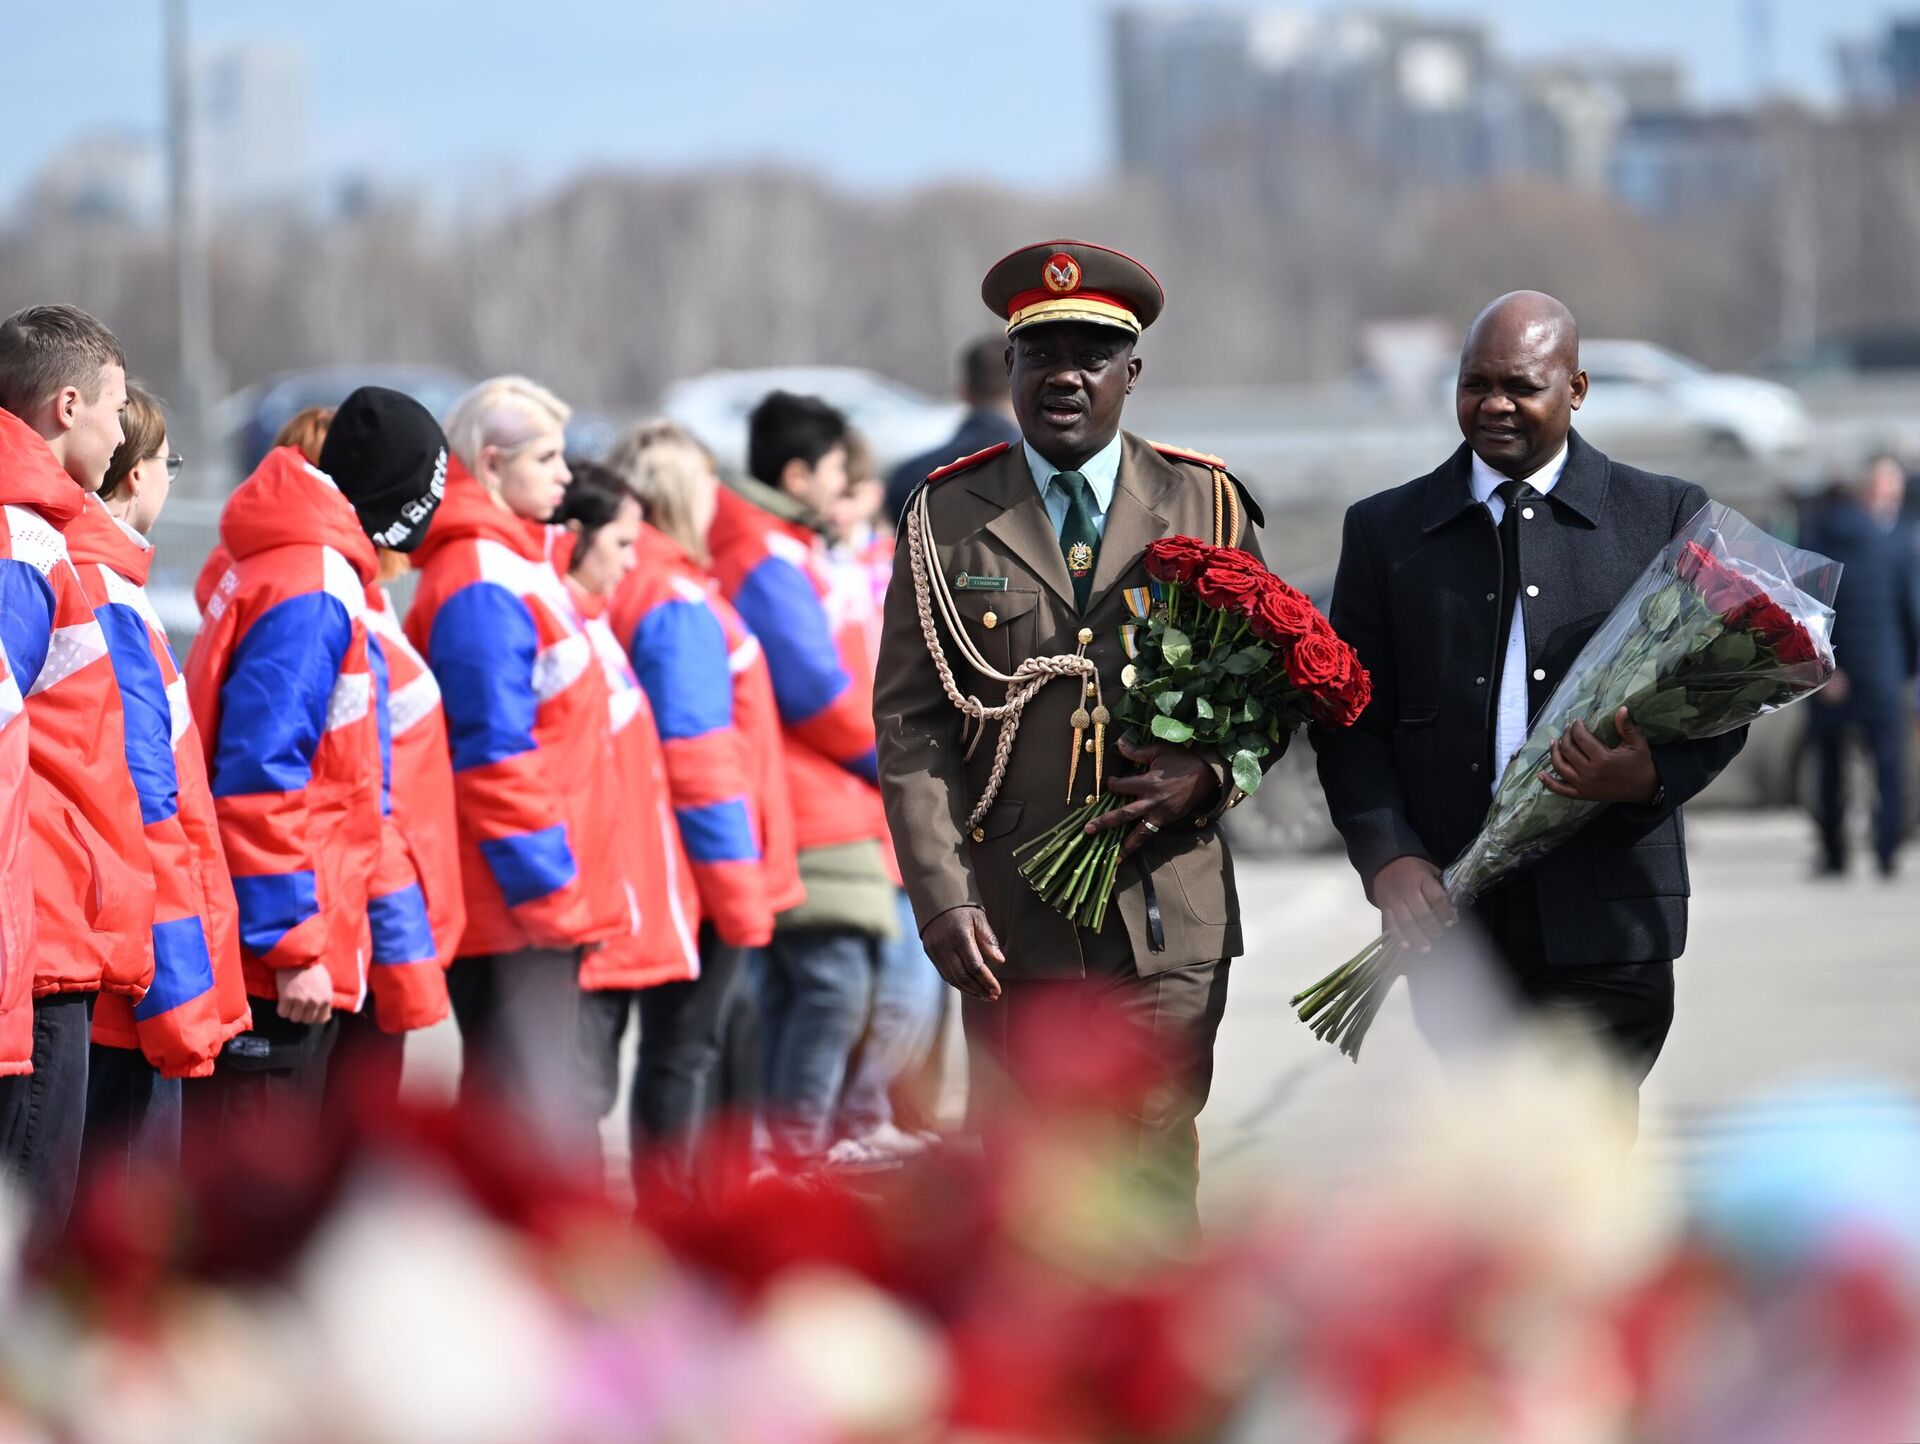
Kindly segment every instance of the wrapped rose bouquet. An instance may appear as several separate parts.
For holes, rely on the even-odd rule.
[[[1331,726],[1349,726],[1370,700],[1370,682],[1354,653],[1307,597],[1272,573],[1252,554],[1179,535],[1148,546],[1145,565],[1152,584],[1128,595],[1134,619],[1121,633],[1130,661],[1122,676],[1127,690],[1116,715],[1122,738],[1137,745],[1160,742],[1185,746],[1224,759],[1233,785],[1248,795],[1259,787],[1266,762],[1310,719]],[[1102,925],[1117,877],[1123,829],[1085,835],[1086,824],[1127,801],[1104,790],[1018,852],[1021,873],[1042,897],[1081,926],[1096,930]]]
[[[1704,507],[1652,562],[1581,651],[1501,777],[1482,829],[1442,878],[1454,906],[1465,907],[1493,886],[1565,841],[1606,805],[1555,794],[1539,778],[1551,765],[1550,746],[1578,720],[1608,747],[1621,741],[1615,718],[1621,707],[1653,745],[1707,738],[1747,724],[1816,691],[1833,676],[1832,606],[1841,567],[1826,558],[1786,546],[1725,506]],[[1354,1057],[1402,962],[1395,946],[1384,934],[1353,959],[1292,1000],[1302,1020]]]

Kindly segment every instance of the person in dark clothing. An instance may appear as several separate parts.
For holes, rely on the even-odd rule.
[[[1899,524],[1905,489],[1904,471],[1893,457],[1880,457],[1858,485],[1844,489],[1809,525],[1806,545],[1844,565],[1836,602],[1833,640],[1839,672],[1815,698],[1809,726],[1820,769],[1816,813],[1821,848],[1820,875],[1840,876],[1847,868],[1844,762],[1849,739],[1858,734],[1872,753],[1877,783],[1874,847],[1881,875],[1894,876],[1904,825],[1904,776],[1908,711],[1906,697],[1920,658],[1920,600],[1913,534]]]
[[[948,463],[1003,442],[1011,444],[1020,438],[1012,407],[1004,336],[988,336],[969,344],[960,357],[960,397],[968,409],[958,429],[947,442],[898,464],[889,476],[884,502],[889,517],[897,524],[911,494],[932,471]]]
[[[1315,729],[1319,776],[1353,864],[1390,934],[1411,953],[1406,972],[1417,1023],[1443,1047],[1458,970],[1437,951],[1456,919],[1439,872],[1476,834],[1500,777],[1582,648],[1652,559],[1708,500],[1700,486],[1612,462],[1570,428],[1587,389],[1573,316],[1551,296],[1519,291],[1490,304],[1467,333],[1456,387],[1456,412],[1465,443],[1433,473],[1359,502],[1348,512],[1329,620],[1357,650],[1373,681],[1373,702],[1352,729]],[[1610,806],[1577,835],[1489,893],[1473,910],[1502,984],[1524,1010],[1564,1018],[1603,1046],[1637,1082],[1648,1074],[1673,1018],[1673,960],[1685,948],[1688,884],[1680,809],[1720,772],[1744,744],[1746,728],[1705,740],[1652,746],[1620,708],[1620,745],[1607,747],[1578,722],[1556,743],[1543,788]]]

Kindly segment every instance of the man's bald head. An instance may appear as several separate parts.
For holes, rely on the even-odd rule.
[[[1554,297],[1535,291],[1517,291],[1501,296],[1482,310],[1470,326],[1463,346],[1456,392],[1456,412],[1461,431],[1476,454],[1492,468],[1511,478],[1526,478],[1552,461],[1566,442],[1572,418],[1587,393],[1587,379],[1579,364],[1577,323],[1568,308]]]

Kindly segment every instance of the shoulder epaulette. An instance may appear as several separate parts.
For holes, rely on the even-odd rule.
[[[1178,460],[1184,460],[1222,471],[1228,470],[1227,464],[1221,457],[1191,449],[1148,440],[1147,444],[1162,455]]]
[[[972,468],[1010,449],[1010,442],[1000,442],[944,465],[929,473],[926,479],[927,483],[938,482],[950,476]]]
[[[1223,458],[1188,448],[1148,440],[1147,444],[1161,455],[1177,461],[1185,461],[1224,473],[1235,487],[1250,519],[1257,525],[1265,525],[1264,511],[1245,484],[1231,472]]]

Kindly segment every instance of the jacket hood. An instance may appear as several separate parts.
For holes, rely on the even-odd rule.
[[[79,514],[65,531],[65,539],[72,562],[102,564],[135,585],[146,585],[153,554],[151,544],[129,525],[112,516],[97,496],[83,494],[83,504]]]
[[[24,505],[36,510],[61,531],[79,514],[87,495],[58,462],[43,437],[11,413],[0,408],[0,505]]]
[[[549,529],[545,524],[517,516],[497,502],[456,458],[449,458],[445,495],[420,545],[412,555],[416,568],[423,568],[443,549],[464,541],[492,540],[533,561],[549,558]]]
[[[221,516],[220,539],[236,561],[274,548],[293,545],[326,545],[338,551],[354,565],[364,584],[377,575],[377,555],[353,507],[328,477],[309,464],[292,446],[272,449],[252,474],[231,496]]]
[[[634,569],[669,572],[679,572],[704,576],[705,570],[700,563],[681,543],[650,524],[643,522],[634,549]]]

